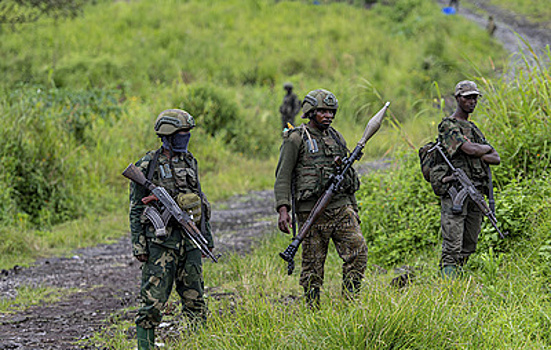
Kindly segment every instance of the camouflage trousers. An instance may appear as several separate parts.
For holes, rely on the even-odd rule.
[[[146,329],[157,327],[162,320],[162,312],[168,300],[174,285],[181,299],[183,314],[193,322],[203,322],[206,318],[206,304],[203,298],[204,286],[202,274],[202,257],[199,249],[195,249],[185,252],[182,247],[180,251],[149,242],[149,259],[142,267],[142,276],[140,296],[140,306],[136,318],[136,325]]]
[[[318,288],[323,285],[324,275],[324,266],[328,251],[329,243],[332,238],[339,256],[342,260],[343,286],[347,288],[352,284],[358,289],[364,274],[367,262],[367,247],[361,231],[359,218],[352,206],[348,205],[335,209],[327,209],[310,229],[302,244],[302,270],[300,278],[300,285],[307,289]],[[298,213],[298,220],[301,224],[306,221],[309,213]]]
[[[448,195],[441,198],[441,227],[443,239],[440,267],[452,265],[455,266],[463,266],[467,261],[470,255],[475,252],[479,234],[481,230],[481,226],[483,215],[481,211],[475,203],[467,196],[460,214],[453,214],[451,209],[452,207],[452,200]]]

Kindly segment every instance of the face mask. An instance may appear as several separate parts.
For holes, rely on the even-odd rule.
[[[175,134],[168,136],[163,136],[162,139],[163,144],[163,148],[170,149],[171,144],[173,152],[185,153],[187,152],[187,148],[191,137],[191,133],[187,133],[185,134]]]

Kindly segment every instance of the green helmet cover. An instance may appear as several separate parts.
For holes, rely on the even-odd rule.
[[[338,108],[338,101],[334,94],[328,90],[322,89],[315,89],[317,90],[310,91],[305,97],[302,103],[302,107],[303,115],[307,116],[310,111],[317,109],[326,109],[335,110],[335,115]]]
[[[183,110],[179,109],[169,109],[160,113],[157,118],[155,124],[154,129],[156,133],[160,136],[166,136],[171,135],[179,131],[184,130],[190,130],[195,127],[195,122],[193,117],[187,112]]]

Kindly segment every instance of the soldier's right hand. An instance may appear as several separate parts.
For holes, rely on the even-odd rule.
[[[143,262],[147,262],[148,258],[148,255],[146,254],[140,254],[135,256],[138,261]]]
[[[279,208],[278,212],[279,212],[278,224],[278,228],[283,232],[288,234],[292,231],[290,229],[292,221],[291,216],[289,215],[287,207],[283,205]]]
[[[141,200],[143,204],[147,204],[153,201],[158,201],[158,198],[153,194],[151,195],[150,195],[146,197],[142,198],[142,200]]]

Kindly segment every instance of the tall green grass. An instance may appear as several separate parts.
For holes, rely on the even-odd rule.
[[[525,171],[526,158],[507,156],[519,146],[502,135],[514,134],[516,139],[527,140],[532,135],[533,142],[521,146],[532,154],[547,141],[532,132],[537,128],[545,128],[549,122],[544,103],[532,102],[549,92],[549,66],[526,67],[530,74],[519,74],[515,80],[478,78],[484,97],[474,115],[487,137],[502,155],[503,169],[498,168],[497,216],[501,226],[510,236],[500,241],[490,225],[485,225],[477,251],[465,266],[466,275],[455,282],[439,278],[438,265],[440,250],[438,198],[430,192],[430,186],[421,177],[417,155],[410,150],[396,155],[395,166],[388,171],[372,173],[362,177],[362,188],[358,194],[363,229],[369,248],[369,262],[363,290],[356,301],[348,301],[341,296],[341,261],[332,245],[329,250],[320,311],[311,311],[304,303],[297,273],[287,277],[286,264],[277,256],[289,242],[289,237],[275,232],[247,256],[227,255],[217,264],[206,264],[204,274],[210,311],[208,326],[196,332],[187,332],[185,321],[178,321],[178,316],[170,315],[165,319],[173,324],[172,329],[160,328],[158,340],[170,348],[263,349],[551,349],[551,308],[549,303],[551,246],[548,233],[551,228],[551,189],[545,162],[532,165],[537,171]],[[117,322],[94,338],[95,343],[110,343],[114,349],[130,349],[136,341],[127,333],[132,321]],[[406,264],[414,274],[412,283],[401,289],[391,286],[391,279],[401,272],[386,272]],[[521,116],[529,128],[505,121]],[[498,91],[514,91],[521,88],[524,93],[499,95]],[[499,113],[498,106],[507,112]]]
[[[277,254],[289,241],[285,235],[274,233],[251,254],[244,257],[233,255],[226,256],[217,264],[205,264],[205,277],[210,314],[207,326],[196,332],[186,331],[186,322],[178,316],[178,311],[164,318],[171,326],[157,329],[157,341],[172,349],[203,348],[216,349],[544,349],[551,347],[551,339],[547,331],[551,323],[545,280],[535,276],[529,259],[515,254],[498,262],[490,261],[471,272],[471,276],[455,282],[448,282],[438,279],[435,269],[436,258],[428,259],[416,273],[416,279],[405,289],[392,288],[389,283],[396,273],[379,274],[377,269],[368,268],[364,287],[357,300],[348,301],[341,296],[340,259],[332,246],[326,263],[327,274],[322,293],[320,310],[312,311],[304,303],[298,283],[298,274],[286,276],[286,265]],[[94,337],[95,344],[110,344],[112,349],[131,349],[135,343],[130,331],[133,322],[119,320]],[[172,301],[175,308],[179,305]]]
[[[438,114],[430,99],[434,79],[451,91],[455,81],[477,71],[492,73],[492,61],[499,62],[504,56],[498,45],[480,29],[459,18],[452,21],[441,13],[436,4],[419,0],[394,0],[378,4],[369,10],[342,2],[315,6],[307,2],[239,1],[161,1],[117,2],[103,1],[91,3],[80,17],[64,21],[41,20],[0,34],[0,126],[0,216],[7,242],[2,253],[11,256],[40,254],[30,242],[38,232],[50,232],[53,244],[57,224],[85,218],[89,213],[122,212],[127,205],[127,181],[119,174],[126,166],[160,144],[152,129],[156,115],[166,108],[185,108],[197,119],[198,127],[194,129],[190,149],[198,157],[203,188],[211,200],[227,198],[232,194],[271,187],[281,136],[278,108],[284,93],[281,83],[291,80],[299,97],[320,86],[329,89],[337,95],[340,107],[335,124],[352,146],[360,136],[368,119],[387,101],[391,101],[391,116],[378,136],[366,149],[366,159],[380,158],[404,147],[404,140],[412,147],[427,134],[426,121],[434,121]],[[126,226],[125,219],[121,219],[121,228]]]

